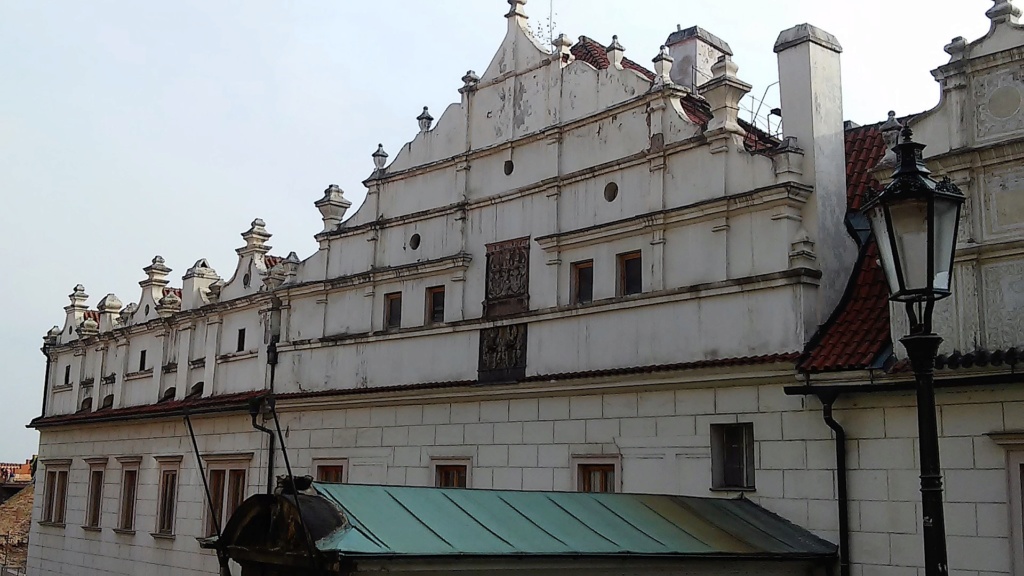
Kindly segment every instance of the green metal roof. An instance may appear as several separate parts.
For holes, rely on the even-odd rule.
[[[319,550],[346,555],[395,556],[507,555],[574,556],[615,555],[719,557],[833,557],[837,547],[745,499],[719,499],[658,495],[509,491],[315,483],[315,490],[341,508],[350,526],[339,529],[317,541]]]

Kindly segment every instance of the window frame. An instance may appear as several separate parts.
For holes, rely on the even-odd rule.
[[[756,491],[755,464],[754,452],[756,443],[753,422],[730,422],[728,423],[714,423],[710,424],[712,471],[711,489],[726,491]],[[726,435],[729,429],[740,428],[743,435],[742,471],[743,481],[740,485],[732,483],[728,472],[729,443]]]
[[[247,349],[245,347],[246,339],[246,328],[242,327],[237,330],[236,353],[243,352]]]
[[[146,364],[147,356],[147,351],[148,350],[144,349],[140,351],[139,358],[139,372],[143,372],[147,370],[147,362]]]
[[[386,331],[393,330],[397,330],[401,328],[402,320],[402,291],[385,293],[384,298],[383,323],[382,328]],[[392,316],[392,307],[397,301],[398,318],[395,324],[391,324]]]
[[[576,305],[587,304],[593,302],[594,274],[594,262],[592,258],[571,263],[570,268],[570,303]],[[580,290],[581,286],[580,279],[580,271],[584,269],[590,269],[589,298],[584,301],[580,296]]]
[[[203,534],[208,537],[216,535],[224,526],[228,519],[246,499],[248,491],[248,482],[250,478],[251,454],[243,456],[224,456],[214,455],[206,456],[206,474],[211,496],[216,502],[218,519],[210,509],[209,502],[204,506],[203,523]],[[241,497],[233,506],[228,502],[231,491],[233,472],[242,472],[241,485]],[[223,479],[220,494],[216,494],[217,490],[213,481],[213,472],[223,472]]]
[[[67,496],[71,464],[71,460],[63,459],[57,460],[44,461],[44,492],[43,503],[39,524],[59,527],[64,527],[66,523],[67,503]]]
[[[1008,499],[1009,533],[1011,552],[1011,574],[1015,576],[1024,576],[1024,431],[1012,431],[987,434],[994,442],[1006,450],[1005,456],[1008,490]]]
[[[158,463],[158,474],[155,522],[154,530],[150,535],[160,538],[174,537],[175,532],[180,490],[181,464],[183,457],[179,455],[172,456],[159,456],[153,457]],[[167,480],[167,475],[173,475],[174,479],[173,492],[170,496],[170,523],[168,527],[164,528],[165,515],[168,511],[164,501],[166,496]]]
[[[424,324],[428,326],[443,324],[445,322],[446,304],[446,290],[444,285],[427,287],[426,290],[425,313]],[[442,299],[441,306],[441,316],[440,320],[434,318],[434,311],[433,298],[437,293],[441,294]]]
[[[584,467],[595,466],[611,466],[613,475],[611,490],[607,493],[620,493],[622,490],[622,473],[621,458],[615,456],[592,454],[583,454],[579,455],[573,455],[570,459],[570,464],[572,471],[572,479],[574,490],[578,492],[584,492],[583,488],[583,479],[581,472]],[[596,493],[603,493],[601,492],[589,491]]]
[[[617,297],[621,297],[630,296],[643,293],[643,255],[641,250],[635,250],[627,252],[616,254],[617,270],[617,276],[616,293]],[[638,291],[628,291],[627,263],[634,260],[639,261],[640,268],[639,287]]]
[[[432,458],[430,463],[431,467],[431,485],[438,488],[464,489],[472,487],[472,463],[471,459],[465,458]],[[442,479],[440,472],[444,469],[455,468],[460,467],[464,468],[465,482],[465,486],[442,486],[440,483]]]
[[[64,378],[62,386],[72,386],[71,377],[71,372],[72,366],[69,364],[65,366]]]
[[[138,496],[142,457],[121,457],[117,459],[121,466],[118,515],[115,532],[127,534],[134,534],[136,528]],[[129,473],[133,473],[134,483],[132,487],[130,507],[128,498],[126,478]]]
[[[86,530],[100,530],[102,526],[103,510],[103,503],[106,480],[106,468],[109,458],[85,459],[89,467],[86,497],[85,514],[82,528]],[[99,484],[97,493],[96,476],[97,472],[99,476]]]
[[[349,465],[347,459],[336,459],[313,459],[312,466],[313,477],[319,482],[329,482],[329,480],[322,480],[320,474],[320,468],[335,467],[341,467],[341,479],[337,482],[346,483],[348,480]]]

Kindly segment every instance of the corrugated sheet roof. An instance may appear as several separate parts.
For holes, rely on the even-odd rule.
[[[731,500],[659,495],[532,492],[316,483],[315,490],[340,506],[351,525],[317,541],[319,550],[343,555],[400,556],[504,555],[575,556],[629,555],[705,557],[829,557],[835,554],[836,546],[744,499]]]

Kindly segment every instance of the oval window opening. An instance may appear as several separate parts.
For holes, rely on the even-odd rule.
[[[514,163],[510,160],[506,160],[504,163],[504,174],[506,175],[510,175],[513,173],[514,169]]]
[[[413,234],[410,239],[409,244],[410,248],[414,250],[418,249],[420,245],[421,239],[419,234]]]
[[[144,309],[144,315],[148,316],[150,312],[150,306],[147,304]]]
[[[250,281],[251,281],[251,277],[249,273],[245,273],[247,274],[244,274],[242,279],[243,281],[243,287],[249,287]]]
[[[610,202],[614,201],[617,197],[618,193],[618,187],[616,183],[610,182],[605,186],[604,193],[604,197],[606,201]]]

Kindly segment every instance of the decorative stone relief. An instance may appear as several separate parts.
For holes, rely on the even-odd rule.
[[[1019,69],[1004,69],[973,79],[973,96],[977,104],[976,135],[979,140],[990,140],[1021,131],[1024,127],[1024,116],[1021,112],[1022,102],[1024,102],[1024,73]]]
[[[984,214],[984,220],[986,235],[1003,235],[1008,233],[1024,231],[1024,169],[1016,165],[1012,165],[997,169],[987,173],[984,182],[983,198],[985,207]]]
[[[1024,262],[1014,261],[986,265],[982,267],[983,306],[987,341],[983,345],[991,350],[1020,346],[1024,341],[1024,328],[1020,321],[1024,314]]]
[[[525,374],[527,347],[527,331],[528,325],[524,324],[502,326],[481,330],[480,335],[479,370],[479,381],[508,381],[522,378]]]
[[[495,317],[527,310],[529,287],[529,238],[521,238],[487,245],[486,278],[486,299],[484,305],[485,317]]]

